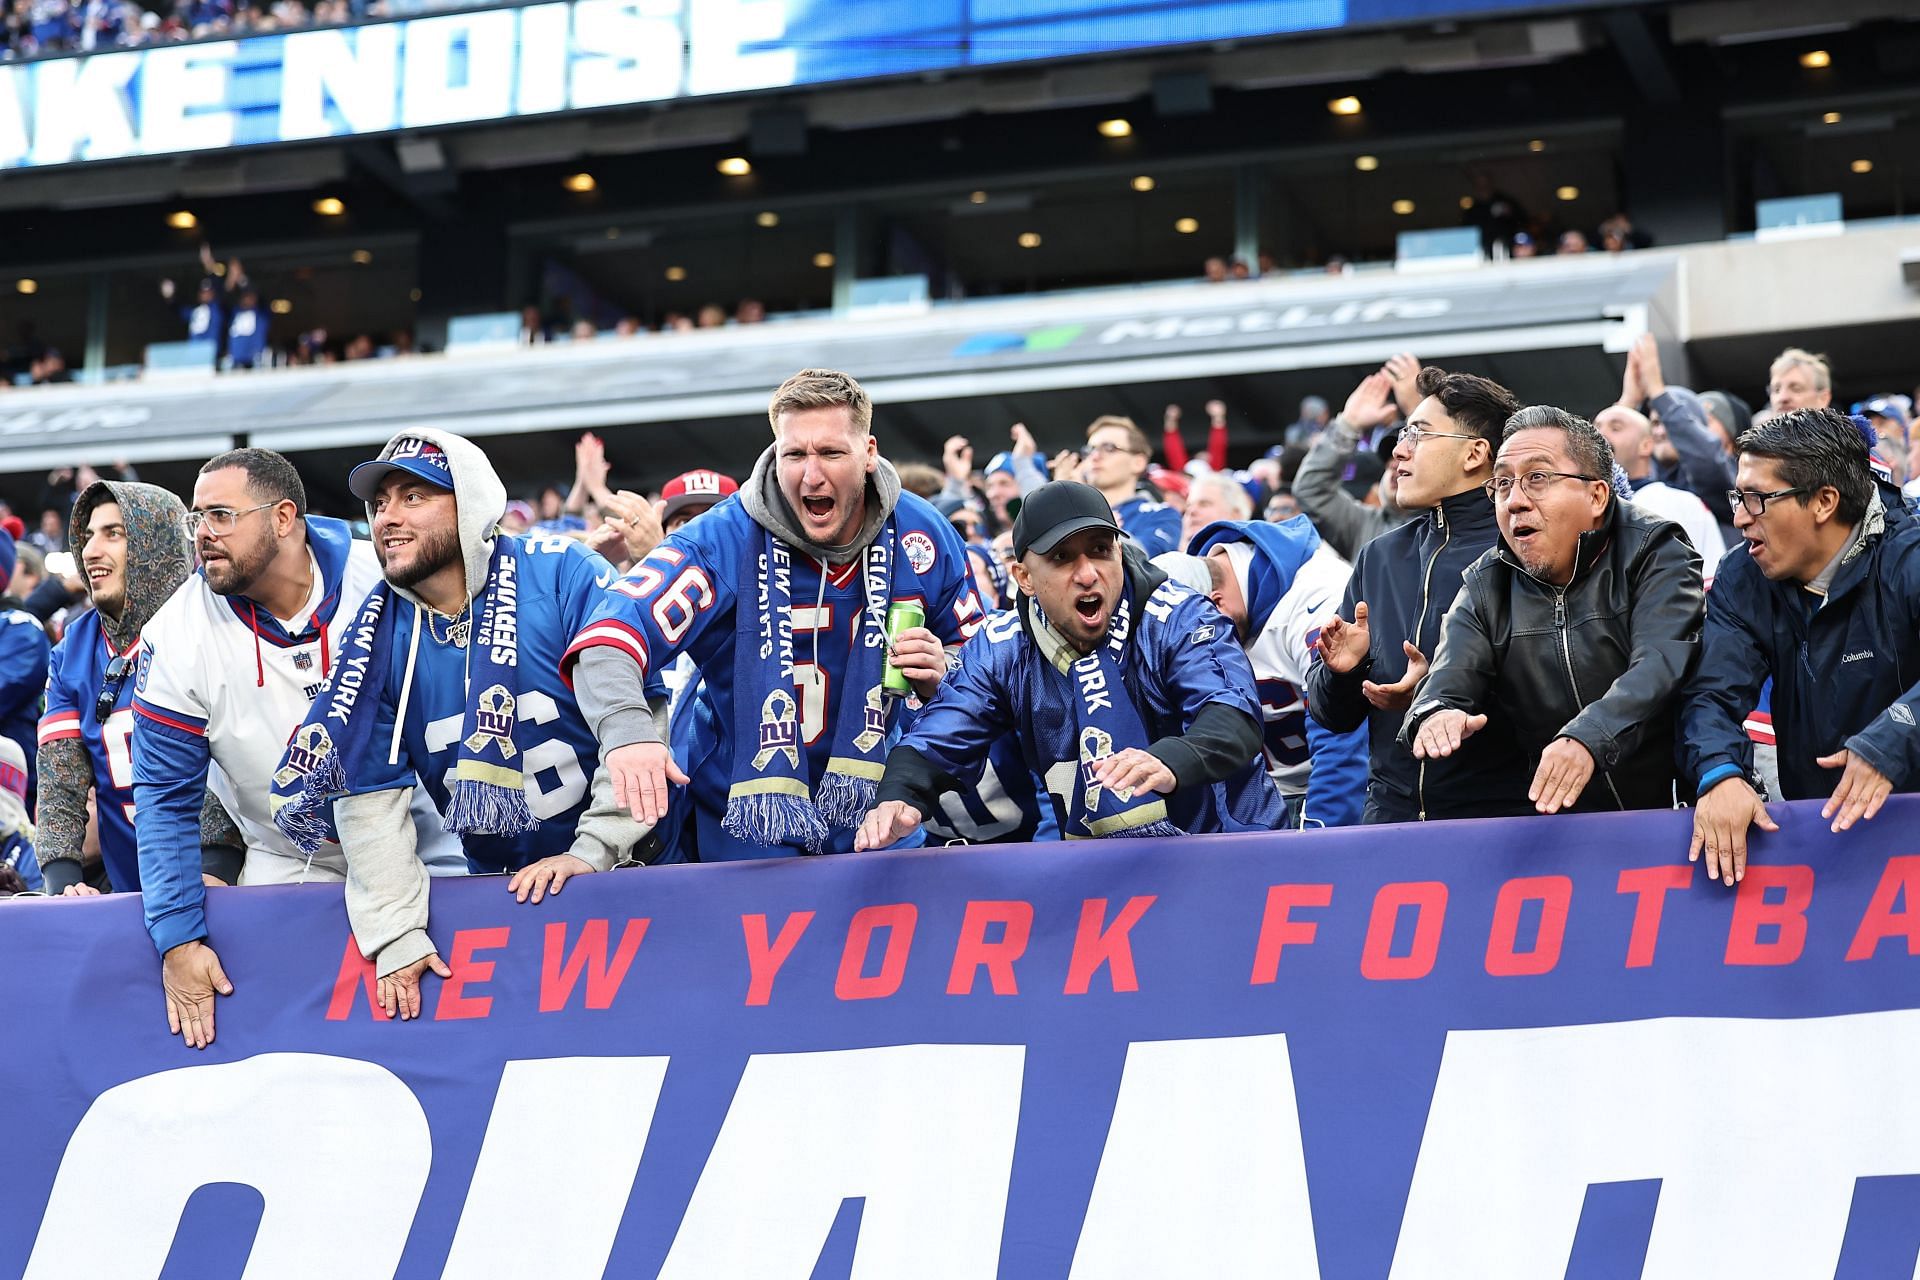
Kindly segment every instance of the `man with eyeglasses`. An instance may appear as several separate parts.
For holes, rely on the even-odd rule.
[[[1180,549],[1181,514],[1138,490],[1149,465],[1152,447],[1146,435],[1128,418],[1105,414],[1088,426],[1084,479],[1105,496],[1124,534],[1142,547],[1149,557]]]
[[[96,481],[80,494],[71,513],[70,530],[93,608],[72,620],[52,656],[38,745],[39,794],[37,851],[49,894],[71,896],[140,891],[131,751],[133,676],[146,624],[193,571],[183,505],[173,493],[147,483]],[[203,801],[200,837],[203,873],[227,883],[237,878],[240,858],[236,834],[215,800]],[[90,790],[94,793],[100,865],[90,877],[82,860]]]
[[[1727,495],[1746,554],[1728,556],[1707,599],[1700,669],[1682,699],[1680,760],[1683,780],[1697,793],[1689,858],[1705,857],[1708,874],[1731,886],[1745,876],[1750,826],[1777,831],[1753,782],[1753,748],[1741,724],[1766,679],[1773,680],[1772,715],[1782,799],[1829,796],[1821,815],[1839,832],[1875,815],[1888,795],[1920,780],[1920,594],[1920,525],[1891,488],[1876,483],[1865,438],[1846,415],[1832,408],[1797,409],[1752,427],[1741,437],[1737,487]]]
[[[1510,418],[1488,488],[1502,540],[1467,569],[1458,599],[1447,614],[1434,666],[1406,719],[1401,738],[1418,760],[1445,760],[1496,719],[1510,724],[1530,770],[1527,796],[1540,814],[1670,807],[1674,798],[1676,695],[1697,660],[1703,604],[1701,559],[1677,524],[1641,509],[1612,489],[1615,460],[1608,441],[1591,423],[1559,408],[1533,405]]]
[[[1392,453],[1399,507],[1416,515],[1361,547],[1337,614],[1323,626],[1307,679],[1308,710],[1316,722],[1336,734],[1367,724],[1370,738],[1370,777],[1364,824],[1531,812],[1511,725],[1494,723],[1445,760],[1417,760],[1399,738],[1402,723],[1440,637],[1441,620],[1459,592],[1464,571],[1494,545],[1498,536],[1492,503],[1485,491],[1502,429],[1519,407],[1509,390],[1483,377],[1426,367],[1417,374],[1418,402]]]
[[[208,939],[198,822],[204,790],[212,789],[240,830],[246,849],[239,885],[345,880],[345,863],[338,844],[330,841],[309,858],[273,824],[269,800],[279,759],[329,673],[357,607],[382,574],[370,543],[353,541],[345,522],[307,515],[305,488],[288,458],[264,449],[239,449],[217,456],[201,467],[186,520],[202,567],[146,624],[134,695],[133,770],[139,867],[148,931],[162,959],[169,1024],[193,1048],[214,1040],[213,996],[233,990]],[[416,790],[412,814],[423,859],[436,874],[464,874],[466,861],[423,790]]]

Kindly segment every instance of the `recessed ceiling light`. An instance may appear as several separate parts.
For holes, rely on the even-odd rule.
[[[824,251],[813,254],[812,263],[816,268],[823,269],[833,268],[837,260],[833,253]]]
[[[362,265],[370,264],[373,259],[372,252],[364,248],[352,251],[351,258],[354,263]]]
[[[1528,142],[1527,146],[1529,151],[1535,153],[1539,153],[1544,151],[1546,147],[1544,140],[1538,139],[1533,139]]]
[[[603,233],[605,239],[610,241],[619,239],[623,233],[619,227],[607,227]]]
[[[1459,198],[1459,207],[1464,211],[1472,209],[1475,202],[1474,197],[1470,195],[1464,195]]]
[[[762,211],[756,215],[756,224],[762,228],[772,228],[778,226],[780,222],[780,217],[778,213],[771,211]]]
[[[1571,185],[1562,185],[1555,190],[1556,198],[1564,202],[1570,202],[1578,199],[1580,194],[1579,187]]]
[[[751,173],[752,167],[749,161],[744,157],[735,156],[724,158],[718,161],[716,167],[721,174],[728,176],[745,176]]]
[[[1798,60],[1801,66],[1808,69],[1822,69],[1831,65],[1831,57],[1828,51],[1816,49],[1808,51],[1800,55]]]
[[[1402,198],[1394,201],[1391,206],[1392,212],[1397,215],[1404,216],[1411,215],[1415,210],[1415,203],[1409,199]]]
[[[1016,239],[1020,247],[1030,249],[1039,247],[1043,240],[1039,233],[1030,231],[1021,233]]]
[[[343,215],[345,208],[343,202],[337,198],[331,197],[325,197],[313,202],[312,208],[315,213],[330,217]]]
[[[416,287],[410,290],[409,297],[412,302],[417,303],[421,301],[423,294],[420,288]]]
[[[664,272],[664,277],[667,281],[677,283],[687,280],[687,269],[683,266],[673,265],[666,268]]]
[[[1112,118],[1100,122],[1097,127],[1100,134],[1108,138],[1123,138],[1131,135],[1133,129],[1130,121],[1123,118]]]
[[[169,214],[166,220],[170,227],[181,230],[191,230],[198,226],[197,216],[186,210],[180,210]]]
[[[1332,114],[1343,116],[1358,115],[1362,109],[1361,101],[1355,96],[1348,95],[1336,98],[1328,101],[1327,108]]]
[[[968,198],[970,203],[977,205],[981,205],[986,203],[988,199],[988,193],[983,190],[976,190],[971,192]]]
[[[39,286],[36,280],[29,278],[21,278],[16,281],[16,290],[23,295],[30,295],[36,293]]]
[[[1198,221],[1191,217],[1183,217],[1176,220],[1173,227],[1179,234],[1192,234],[1198,231],[1199,227]]]
[[[596,179],[588,172],[576,172],[563,179],[563,185],[567,190],[577,193],[585,193],[594,191],[597,186]]]
[[[276,298],[270,301],[269,307],[272,313],[279,315],[290,314],[292,307],[290,300],[283,298]]]
[[[1380,162],[1377,156],[1365,154],[1355,157],[1354,167],[1361,172],[1372,172],[1379,168]]]
[[[1851,162],[1850,169],[1854,174],[1867,174],[1873,170],[1873,162],[1868,159],[1857,159]]]
[[[1152,191],[1156,185],[1155,179],[1148,175],[1140,175],[1133,178],[1130,185],[1134,191],[1143,193]]]
[[[1829,125],[1840,123],[1842,119],[1842,113],[1836,111],[1824,113],[1822,117],[1822,122]]]

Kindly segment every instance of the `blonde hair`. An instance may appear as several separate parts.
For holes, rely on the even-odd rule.
[[[839,371],[822,369],[803,369],[787,379],[773,394],[768,411],[771,428],[777,438],[781,415],[788,412],[844,406],[849,410],[851,423],[856,434],[865,435],[871,432],[872,402],[867,393],[851,375]]]
[[[1086,438],[1090,443],[1096,433],[1105,428],[1118,428],[1127,434],[1130,452],[1150,457],[1152,453],[1152,445],[1145,433],[1128,417],[1116,415],[1102,415],[1094,420],[1087,429]]]
[[[1831,372],[1826,357],[1795,347],[1790,347],[1782,352],[1770,365],[1770,376],[1775,376],[1783,369],[1798,366],[1803,366],[1811,369],[1816,391],[1831,391]]]

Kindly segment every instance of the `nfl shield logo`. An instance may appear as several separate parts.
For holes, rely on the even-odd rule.
[[[293,663],[296,669],[300,671],[310,671],[315,663],[312,653],[302,652],[294,654]]]

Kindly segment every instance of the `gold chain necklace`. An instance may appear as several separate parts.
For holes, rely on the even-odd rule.
[[[430,634],[436,643],[447,644],[464,649],[468,643],[471,620],[470,616],[471,600],[458,615],[449,616],[429,607],[428,616]],[[446,634],[441,636],[438,624],[443,619],[447,621]]]

